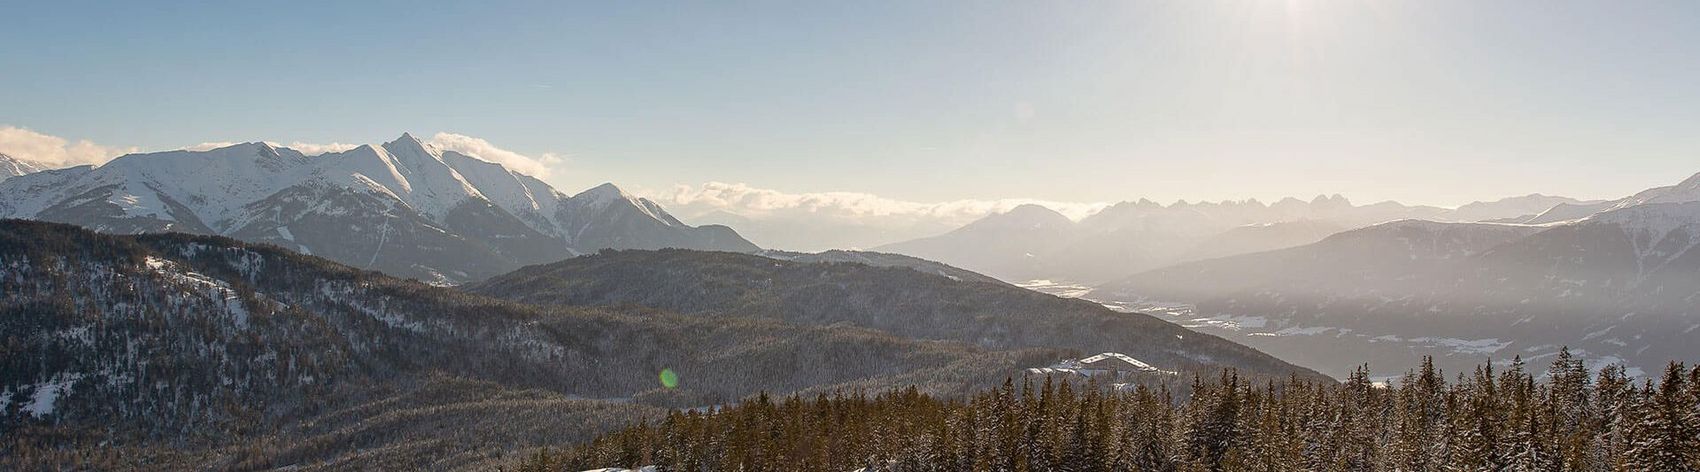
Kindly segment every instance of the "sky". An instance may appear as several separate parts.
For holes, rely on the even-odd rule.
[[[95,162],[119,153],[260,140],[311,147],[383,142],[409,131],[444,146],[494,152],[571,193],[608,180],[681,207],[702,207],[701,196],[736,194],[731,205],[829,205],[873,213],[1003,207],[1015,201],[1053,202],[1075,214],[1112,201],[1262,199],[1340,193],[1360,202],[1387,200],[1445,206],[1535,192],[1614,199],[1700,171],[1700,1],[1251,1],[465,2],[5,2],[0,8],[11,20],[0,31],[0,151],[24,149],[64,162]]]

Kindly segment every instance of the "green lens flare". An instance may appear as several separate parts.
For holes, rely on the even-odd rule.
[[[660,372],[659,377],[660,381],[663,386],[670,389],[678,387],[678,377],[676,373],[670,369],[664,369]]]

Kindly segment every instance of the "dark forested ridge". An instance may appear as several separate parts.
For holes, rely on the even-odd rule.
[[[998,282],[979,281],[898,267],[880,267],[848,262],[795,262],[737,253],[665,249],[607,251],[550,264],[532,266],[464,288],[469,291],[525,303],[582,306],[616,306],[632,304],[719,318],[759,317],[803,325],[848,325],[872,329],[907,338],[964,342],[987,349],[1058,348],[1086,353],[1117,352],[1126,354],[1163,369],[1181,371],[1214,371],[1225,366],[1253,374],[1283,378],[1291,374],[1322,380],[1321,374],[1214,336],[1198,333],[1145,314],[1115,312],[1095,303],[1043,294]]]
[[[662,411],[656,407],[690,407],[730,402],[761,391],[790,392],[919,384],[922,391],[949,396],[979,390],[1023,368],[1051,364],[1074,353],[1046,348],[991,350],[964,343],[914,340],[860,327],[799,325],[756,317],[705,318],[645,308],[534,307],[354,269],[322,259],[220,237],[175,234],[112,236],[58,224],[0,219],[0,468],[220,468],[465,468],[495,460],[508,451],[568,442]],[[677,384],[668,389],[656,377],[664,368],[676,373]]]
[[[910,388],[875,395],[849,394],[757,399],[711,413],[679,412],[555,453],[539,453],[508,468],[526,471],[574,471],[600,467],[652,465],[667,471],[788,470],[1017,471],[1700,471],[1700,371],[1672,363],[1659,381],[1626,379],[1620,366],[1606,367],[1596,376],[1566,351],[1543,373],[1525,371],[1520,360],[1496,374],[1490,365],[1449,381],[1428,362],[1393,386],[1374,384],[1362,373],[1341,384],[1308,382],[1250,383],[1225,370],[1215,381],[1195,380],[1186,399],[1165,389],[1106,390],[1091,382],[1080,384],[1028,378],[964,399],[938,399]]]
[[[1001,280],[975,272],[929,260],[900,254],[853,250],[831,250],[814,253],[807,253],[778,250],[763,250],[754,253],[763,257],[803,263],[856,263],[878,267],[904,267],[925,273],[938,275],[955,280],[1007,284]]]

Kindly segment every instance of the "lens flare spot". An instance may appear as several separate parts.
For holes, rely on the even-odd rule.
[[[672,389],[677,387],[678,383],[678,377],[676,373],[670,369],[663,369],[659,375],[660,382],[665,388]]]

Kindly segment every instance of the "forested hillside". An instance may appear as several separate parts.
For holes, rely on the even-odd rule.
[[[675,471],[856,470],[929,471],[989,470],[1148,471],[1690,471],[1700,469],[1700,371],[1672,363],[1660,381],[1633,382],[1615,365],[1602,370],[1595,381],[1587,367],[1565,353],[1545,373],[1526,371],[1520,361],[1499,373],[1486,366],[1450,381],[1427,362],[1391,387],[1376,384],[1360,373],[1343,384],[1320,384],[1297,379],[1282,383],[1251,383],[1226,370],[1212,381],[1196,380],[1184,399],[1164,390],[1105,391],[1097,384],[1026,378],[966,399],[940,399],[914,390],[758,399],[712,413],[678,412],[558,453],[539,453],[511,467],[523,471],[583,470],[599,467],[653,465]]]
[[[173,234],[112,237],[61,224],[3,220],[0,229],[0,466],[64,468],[84,461],[107,468],[170,463],[209,463],[237,467],[468,467],[510,450],[563,443],[635,420],[656,407],[696,407],[734,401],[759,391],[792,392],[815,389],[876,388],[915,384],[927,392],[949,395],[976,390],[1023,368],[1046,365],[1073,354],[1056,349],[989,350],[964,343],[913,340],[859,327],[798,325],[755,317],[712,319],[643,308],[532,307],[368,272],[277,248],[218,237]],[[507,437],[504,423],[535,430],[514,440],[452,441],[454,437]],[[564,413],[577,420],[540,423],[535,419]],[[670,386],[657,379],[664,370],[674,374]]]
[[[639,305],[730,321],[750,317],[814,326],[853,326],[877,330],[905,338],[961,342],[989,349],[1059,348],[1090,354],[1117,351],[1164,370],[1212,372],[1222,367],[1236,368],[1253,375],[1283,378],[1291,374],[1323,380],[1317,373],[1221,338],[1192,331],[1145,314],[1120,313],[1091,302],[1056,297],[997,282],[978,281],[899,267],[877,267],[859,263],[782,261],[750,254],[680,250],[611,250],[546,265],[532,266],[464,288],[468,291],[531,304],[586,306]]]

